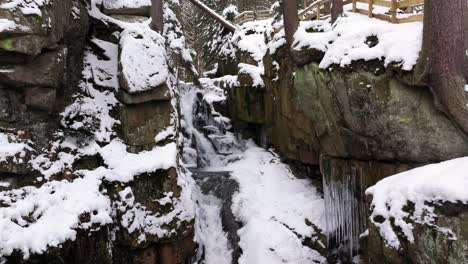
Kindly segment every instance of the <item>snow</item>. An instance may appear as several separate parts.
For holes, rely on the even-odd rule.
[[[14,142],[16,138],[12,135],[4,134],[5,133],[0,133],[0,162],[4,162],[7,161],[7,158],[13,157],[17,155],[24,156],[27,150],[31,150],[31,149],[26,143],[20,142]]]
[[[265,42],[265,38],[264,33],[272,30],[271,24],[273,20],[268,19],[266,20],[248,22],[242,25],[241,30],[238,30],[233,37],[234,39],[238,38],[238,42],[237,45],[239,49],[250,54],[250,55],[256,62],[262,63],[264,55],[266,54],[267,49],[267,45]]]
[[[346,16],[338,18],[332,28],[329,20],[306,22],[302,22],[301,25],[295,35],[294,49],[299,50],[304,48],[315,49],[319,50],[325,53],[323,60],[319,64],[320,68],[327,68],[334,64],[340,65],[342,67],[349,65],[354,61],[361,60],[370,61],[368,60],[379,59],[384,60],[385,66],[394,63],[400,65],[403,70],[410,71],[416,63],[422,46],[422,23],[418,22],[399,24],[394,24],[381,20],[350,12],[345,12]],[[377,46],[371,47],[366,43],[366,37],[374,36],[378,38]],[[324,32],[319,32],[309,33],[305,31],[310,28],[324,30]]]
[[[158,170],[166,170],[177,167],[177,147],[175,143],[170,143],[162,147],[156,147],[150,151],[144,151],[137,154],[127,152],[127,146],[119,139],[115,139],[99,151],[105,163],[113,172],[106,176],[106,179],[110,181],[128,182],[133,180],[133,177],[140,174],[154,172]]]
[[[243,223],[243,227],[239,230],[240,242],[243,254],[238,262],[242,264],[259,263],[311,263],[315,261],[323,264],[326,260],[316,251],[304,246],[301,238],[317,236],[315,229],[306,223],[306,219],[325,232],[326,225],[323,218],[324,206],[324,201],[317,192],[315,187],[307,180],[297,179],[286,165],[281,162],[277,156],[257,146],[252,142],[247,142],[247,148],[240,160],[227,165],[223,170],[232,171],[232,177],[238,181],[240,186],[239,193],[233,197],[233,210],[237,219]]]
[[[238,232],[242,254],[239,260],[239,264],[264,263],[293,263],[297,264],[320,263],[325,263],[325,258],[316,251],[304,245],[304,239],[309,238],[321,245],[318,232],[327,233],[324,215],[324,201],[310,180],[296,178],[287,165],[283,164],[280,159],[275,153],[256,146],[252,141],[237,140],[236,135],[227,132],[206,137],[193,126],[193,116],[194,103],[197,99],[197,88],[189,85],[181,93],[181,104],[186,132],[196,138],[196,152],[191,155],[198,155],[198,160],[206,160],[204,170],[209,171],[230,172],[230,177],[238,182],[239,190],[232,198],[232,212],[242,227]],[[226,264],[231,263],[229,256],[230,249],[225,243],[225,234],[222,229],[219,213],[220,207],[220,201],[213,197],[195,194],[198,202],[196,223],[197,233],[197,242],[202,244],[210,259],[206,264]],[[222,100],[224,95],[214,92],[213,87],[218,84],[219,80],[201,79],[203,98]],[[223,137],[229,149],[220,151],[212,148],[215,137]],[[192,146],[191,137],[188,137],[185,146]]]
[[[42,16],[42,13],[40,8],[48,4],[49,4],[50,0],[6,0],[9,1],[0,5],[0,9],[15,9],[19,8],[24,15],[35,15]],[[4,2],[6,1],[1,1]]]
[[[130,93],[137,93],[153,89],[161,85],[166,82],[169,74],[167,63],[166,53],[164,44],[165,40],[160,34],[150,29],[148,25],[141,25],[141,27],[131,27],[125,30],[121,34],[120,46],[121,46],[120,62],[122,66],[122,72],[125,79]]]
[[[252,65],[243,63],[239,63],[238,65],[239,69],[239,74],[247,74],[251,76],[253,83],[252,87],[265,87],[264,82],[262,77],[264,74],[264,67],[262,66],[257,66],[259,67]]]
[[[19,29],[23,31],[27,31],[29,28],[24,26],[18,25],[13,21],[6,19],[0,19],[0,33],[2,32],[9,31],[17,29]]]
[[[119,88],[118,80],[117,76],[118,70],[118,45],[105,41],[94,38],[89,41],[95,44],[103,50],[104,50],[104,54],[107,58],[107,60],[101,59],[96,55],[89,52],[85,52],[85,64],[90,66],[86,67],[83,73],[86,77],[90,78],[92,77],[96,84],[100,86],[117,89]]]
[[[74,240],[76,236],[76,229],[88,229],[93,225],[103,225],[111,223],[111,210],[109,198],[100,193],[99,188],[101,182],[98,178],[90,176],[76,179],[72,182],[65,181],[54,181],[46,183],[40,187],[27,187],[10,191],[0,192],[0,204],[9,205],[0,207],[0,256],[11,255],[14,250],[21,251],[27,259],[30,254],[40,254],[46,251],[48,247],[55,247],[68,240]],[[90,217],[88,222],[83,223],[79,217],[87,213]]]
[[[464,203],[468,203],[468,158],[465,157],[436,164],[433,164],[418,168],[386,178],[367,190],[365,194],[372,195],[372,206],[373,210],[370,219],[378,228],[381,235],[385,240],[387,244],[395,248],[399,248],[400,244],[397,235],[390,222],[390,218],[395,218],[394,225],[400,228],[405,236],[410,242],[414,241],[412,230],[415,227],[404,219],[408,218],[417,223],[425,224],[433,226],[440,231],[446,233],[450,236],[450,231],[442,227],[438,227],[434,226],[433,221],[435,217],[433,205],[441,202]],[[414,204],[414,213],[405,212],[402,208],[410,202]],[[377,216],[381,216],[386,220],[382,223],[378,223],[373,219]]]
[[[103,0],[103,4],[106,9],[112,9],[131,8],[135,8],[151,6],[151,1],[149,0]]]
[[[230,88],[232,88],[240,85],[238,81],[238,76],[236,75],[226,75],[221,77],[212,79],[206,78],[201,78],[200,81],[204,86],[208,86],[213,85]]]

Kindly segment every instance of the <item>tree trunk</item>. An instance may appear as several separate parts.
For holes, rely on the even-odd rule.
[[[295,0],[283,0],[283,12],[284,26],[286,39],[289,46],[292,47],[294,39],[294,34],[295,34],[297,30],[299,25],[299,21],[297,5],[297,1]]]
[[[232,32],[236,31],[236,27],[231,23],[215,12],[207,6],[200,1],[198,0],[190,0],[190,2],[199,8],[208,15],[219,23],[226,29]]]
[[[161,33],[163,32],[163,5],[163,0],[151,0],[150,17],[151,15],[152,20],[150,26],[154,31]]]
[[[332,0],[331,14],[332,22],[333,24],[339,16],[343,13],[343,0]]]
[[[466,8],[465,0],[425,0],[425,8],[423,50],[418,66],[415,70],[417,74],[420,73],[420,81],[426,84],[430,87],[435,99],[437,107],[444,112],[468,135],[468,97],[464,89],[467,80],[465,78],[466,71],[465,66],[465,32],[464,7]]]

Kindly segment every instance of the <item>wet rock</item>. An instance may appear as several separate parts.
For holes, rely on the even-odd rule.
[[[139,104],[152,101],[170,101],[172,99],[167,83],[150,90],[138,93],[129,93],[124,89],[120,89],[118,94],[119,100],[125,104],[130,105]]]
[[[67,55],[65,47],[61,49],[44,53],[39,56],[30,63],[29,64],[12,66],[0,66],[0,83],[4,83],[9,86],[17,88],[24,87],[39,87],[58,88],[62,82],[66,64],[66,57]]]
[[[26,55],[31,58],[38,55],[46,48],[54,48],[66,34],[72,30],[74,25],[82,22],[86,23],[87,21],[81,18],[87,18],[87,12],[81,12],[78,17],[70,12],[74,6],[79,10],[83,10],[84,4],[76,0],[64,0],[62,1],[51,1],[45,4],[41,9],[41,16],[36,14],[24,15],[20,8],[10,9],[0,8],[0,17],[7,20],[14,21],[17,26],[0,33],[0,50],[18,53]],[[81,32],[83,29],[87,30],[86,27],[82,27]]]
[[[31,88],[26,90],[25,93],[25,102],[27,106],[33,108],[49,112],[53,109],[55,103],[56,97],[56,92],[54,89],[42,88],[34,87],[36,88]]]
[[[257,124],[265,124],[264,94],[264,89],[258,89],[248,86],[241,86],[233,88],[229,91],[231,100],[236,103],[230,105],[232,115],[241,120],[245,122]]]
[[[318,165],[319,161],[319,145],[313,127],[312,122],[300,107],[297,102],[297,89],[294,84],[294,79],[295,65],[288,53],[288,48],[285,46],[278,50],[278,52],[272,55],[268,54],[264,57],[266,78],[265,82],[266,86],[265,106],[266,118],[266,129],[269,142],[288,159],[299,161],[306,164]]]
[[[145,149],[150,149],[156,144],[155,137],[158,133],[164,130],[171,125],[171,119],[173,112],[173,108],[170,101],[163,101],[156,103],[152,102],[148,102],[136,105],[124,105],[120,107],[120,113],[124,140],[129,145],[135,147],[142,147]]]
[[[418,223],[412,223],[414,227],[413,231],[414,237],[414,243],[409,242],[405,237],[398,237],[402,244],[401,248],[397,249],[388,246],[380,235],[378,230],[370,220],[369,225],[369,263],[375,263],[377,262],[386,264],[409,263],[446,263],[455,264],[468,262],[468,206],[460,203],[446,203],[435,205],[435,213],[437,216],[434,223],[437,226],[447,228],[452,231],[456,238],[454,239],[432,226]]]
[[[407,85],[396,78],[391,69],[383,70],[371,63],[365,63],[365,67],[357,66],[348,70],[337,68],[322,71],[315,63],[297,69],[295,86],[298,92],[297,97],[301,108],[313,122],[315,132],[319,139],[321,152],[333,156],[359,159],[392,160],[401,160],[413,162],[426,162],[446,160],[468,155],[468,139],[452,123],[445,115],[436,109],[430,92],[427,87],[416,87]]]

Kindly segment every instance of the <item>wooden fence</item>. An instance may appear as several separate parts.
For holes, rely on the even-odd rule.
[[[416,14],[412,13],[415,8],[420,7],[424,5],[424,0],[351,0],[345,0],[342,5],[352,4],[352,9],[351,11],[373,17],[393,23],[404,23],[418,21],[423,21],[423,13]],[[331,13],[330,6],[330,0],[321,0],[317,1],[309,0],[305,0],[303,5],[307,7],[299,13],[300,20],[324,19]],[[389,9],[388,14],[381,14],[373,12],[375,6],[385,7]],[[358,3],[362,3],[367,5],[367,9],[358,8]],[[397,18],[398,11],[405,16],[402,18]]]
[[[394,23],[403,23],[419,21],[423,21],[424,13],[414,13],[413,11],[424,6],[424,0],[344,0],[342,5],[352,4],[352,12],[363,14],[367,16],[372,17]],[[330,4],[332,0],[304,0],[304,4],[305,8],[299,12],[299,19],[302,21],[306,21],[315,19],[318,20],[328,18],[331,13]],[[248,22],[256,20],[261,20],[271,18],[273,14],[269,9],[264,11],[246,11],[236,16],[234,22],[239,25]],[[388,8],[388,12],[384,13],[375,13],[373,8],[378,6]],[[367,9],[358,8],[358,2],[367,5]],[[281,26],[274,31],[277,32],[283,28],[283,26]],[[402,18],[398,18],[398,14],[402,15]]]
[[[263,10],[259,11],[244,11],[234,18],[234,22],[239,25],[243,24],[244,23],[256,20],[263,20],[271,18],[274,14],[269,10]]]
[[[370,17],[374,17],[383,20],[393,23],[405,23],[409,22],[422,21],[424,16],[423,13],[418,14],[414,14],[413,11],[416,7],[420,7],[424,5],[424,0],[404,0],[400,1],[394,0],[352,0],[352,11],[366,15]],[[380,6],[389,8],[389,14],[377,14],[373,13],[373,6]],[[368,8],[367,10],[358,8],[356,3],[362,3],[367,4]],[[398,11],[402,12],[406,14],[403,18],[398,18],[397,15]]]

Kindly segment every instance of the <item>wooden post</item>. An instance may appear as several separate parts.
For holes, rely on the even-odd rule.
[[[151,0],[150,15],[152,19],[150,26],[153,30],[157,32],[162,33],[163,29],[163,1],[161,0]]]
[[[396,18],[397,12],[397,1],[395,0],[391,0],[391,10],[390,8],[391,16],[391,22],[393,23],[397,23],[397,16]]]
[[[374,0],[369,0],[368,9],[369,15],[368,13],[369,18],[372,18],[373,16],[373,10]]]
[[[320,11],[320,5],[322,4],[318,3],[317,5],[317,9],[316,16],[317,18],[315,19],[320,20],[320,14],[321,16]]]
[[[352,3],[352,12],[356,12],[357,10],[357,0],[353,0]]]

